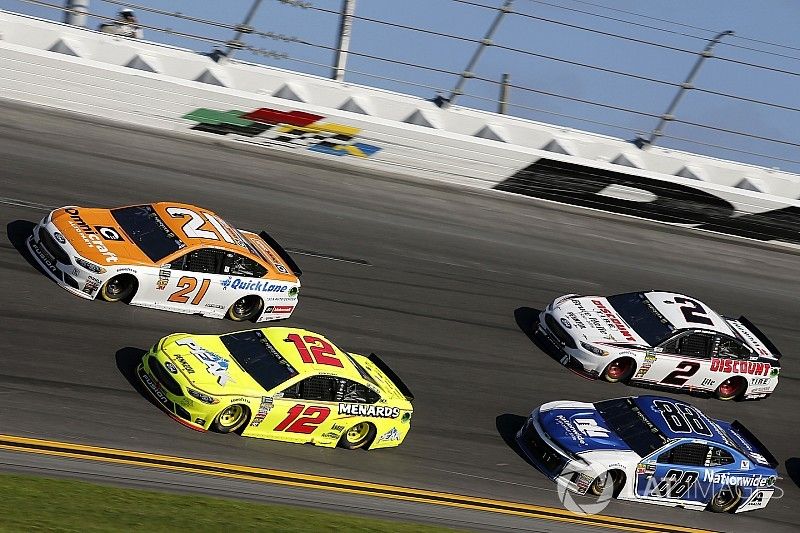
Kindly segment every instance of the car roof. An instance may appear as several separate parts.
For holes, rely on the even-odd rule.
[[[663,291],[649,291],[643,293],[650,302],[660,314],[674,326],[676,330],[691,329],[701,329],[725,334],[730,336],[737,337],[735,332],[724,318],[708,306],[695,298],[689,297],[679,293]],[[687,315],[692,316],[691,310],[684,315],[683,308],[690,310],[695,302],[702,307],[700,317],[711,321],[711,324],[701,322],[688,319]],[[676,302],[675,298],[689,300],[689,302]]]
[[[211,210],[188,204],[176,202],[159,202],[150,204],[169,229],[188,247],[184,250],[210,246],[238,252],[245,252],[251,255],[258,257],[252,246],[237,229]],[[219,236],[221,232],[207,219],[211,218],[218,222],[232,242],[224,238],[217,239],[189,236],[184,229],[191,220],[191,215],[181,216],[172,216],[167,212],[167,208],[177,208],[189,210],[202,217],[203,224],[198,227],[202,232],[210,232]]]
[[[696,439],[727,446],[733,448],[737,448],[731,439],[714,420],[708,417],[695,407],[683,401],[665,397],[647,395],[632,398],[641,411],[662,434],[669,440],[682,439]],[[687,432],[675,432],[669,427],[656,402],[666,402],[684,409],[688,407],[697,413],[710,429],[712,436],[693,431]]]
[[[349,355],[322,335],[305,329],[285,327],[269,327],[260,329],[270,342],[299,374],[305,376],[320,374],[332,375],[358,381],[364,381]],[[301,351],[304,345],[307,354],[305,360]],[[330,347],[328,351],[318,349]],[[333,353],[329,354],[330,349]]]

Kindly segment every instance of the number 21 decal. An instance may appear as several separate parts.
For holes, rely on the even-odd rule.
[[[220,236],[228,243],[235,243],[229,232],[225,229],[219,219],[209,213],[203,212],[202,216],[196,212],[190,209],[179,207],[167,207],[166,212],[173,218],[181,218],[190,217],[183,225],[182,230],[187,237],[192,238],[199,238],[211,240],[220,240]],[[208,230],[202,228],[206,220],[212,225],[215,231]]]
[[[183,304],[189,302],[189,294],[193,292],[197,286],[198,279],[188,276],[182,276],[177,283],[178,290],[173,293],[168,297],[168,301]],[[203,279],[201,283],[200,288],[197,293],[191,301],[191,305],[197,305],[201,302],[209,287],[210,283],[210,279]]]

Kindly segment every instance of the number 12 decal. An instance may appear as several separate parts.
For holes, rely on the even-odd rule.
[[[294,344],[303,362],[308,363],[313,363],[343,368],[343,364],[339,359],[335,357],[335,350],[329,343],[320,338],[312,336],[305,336],[301,338],[299,335],[293,333],[288,335],[286,340]]]
[[[325,421],[330,414],[330,409],[326,407],[317,407],[311,406],[307,407],[302,404],[295,404],[289,411],[287,417],[274,428],[275,431],[283,431],[295,433],[309,434],[313,432],[321,423]],[[300,417],[301,413],[306,416]]]

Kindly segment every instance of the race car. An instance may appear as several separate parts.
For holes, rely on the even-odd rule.
[[[144,386],[172,418],[192,429],[225,433],[236,432],[245,436],[330,447],[377,449],[398,446],[407,435],[410,425],[413,395],[395,373],[374,353],[368,357],[343,351],[321,335],[303,329],[274,327],[242,331],[221,335],[172,334],[160,340],[144,356],[136,372]]]
[[[738,513],[765,507],[775,491],[778,462],[758,439],[738,421],[729,423],[707,417],[690,404],[657,395],[613,399],[592,403],[561,401],[547,403],[534,410],[515,438],[520,448],[542,473],[557,483],[560,490],[599,498],[597,502],[615,498],[697,510]]]
[[[781,353],[757,327],[743,316],[737,319],[723,317],[698,300],[673,292],[649,291],[620,294],[608,297],[568,295],[557,298],[540,313],[537,323],[538,332],[554,346],[563,365],[583,376],[636,385],[713,395],[722,400],[765,398],[774,391],[778,381]]]
[[[163,202],[108,209],[69,206],[56,209],[43,218],[27,240],[28,250],[45,272],[67,291],[87,299],[101,298],[109,302],[123,301],[134,305],[217,318],[227,317],[235,321],[251,320],[256,322],[289,318],[297,305],[301,271],[286,251],[266,231],[258,234],[234,228],[213,212],[192,205],[170,202]]]

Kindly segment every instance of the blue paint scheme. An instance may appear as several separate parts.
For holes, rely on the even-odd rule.
[[[741,499],[735,508],[753,509],[771,496],[777,474],[777,462],[757,439],[740,424],[711,419],[689,404],[669,398],[654,396],[632,397],[636,406],[668,440],[665,445],[639,461],[635,470],[634,492],[637,497],[646,500],[704,507],[725,487],[737,487],[741,492]],[[558,446],[573,453],[604,450],[626,450],[630,449],[622,439],[614,433],[593,406],[555,408],[538,414],[541,426]],[[673,415],[679,415],[679,420],[669,419]]]
[[[540,413],[539,422],[542,427],[553,440],[557,442],[560,447],[573,453],[577,453],[596,450],[629,450],[628,445],[609,429],[602,416],[591,406],[582,408],[557,408]]]

